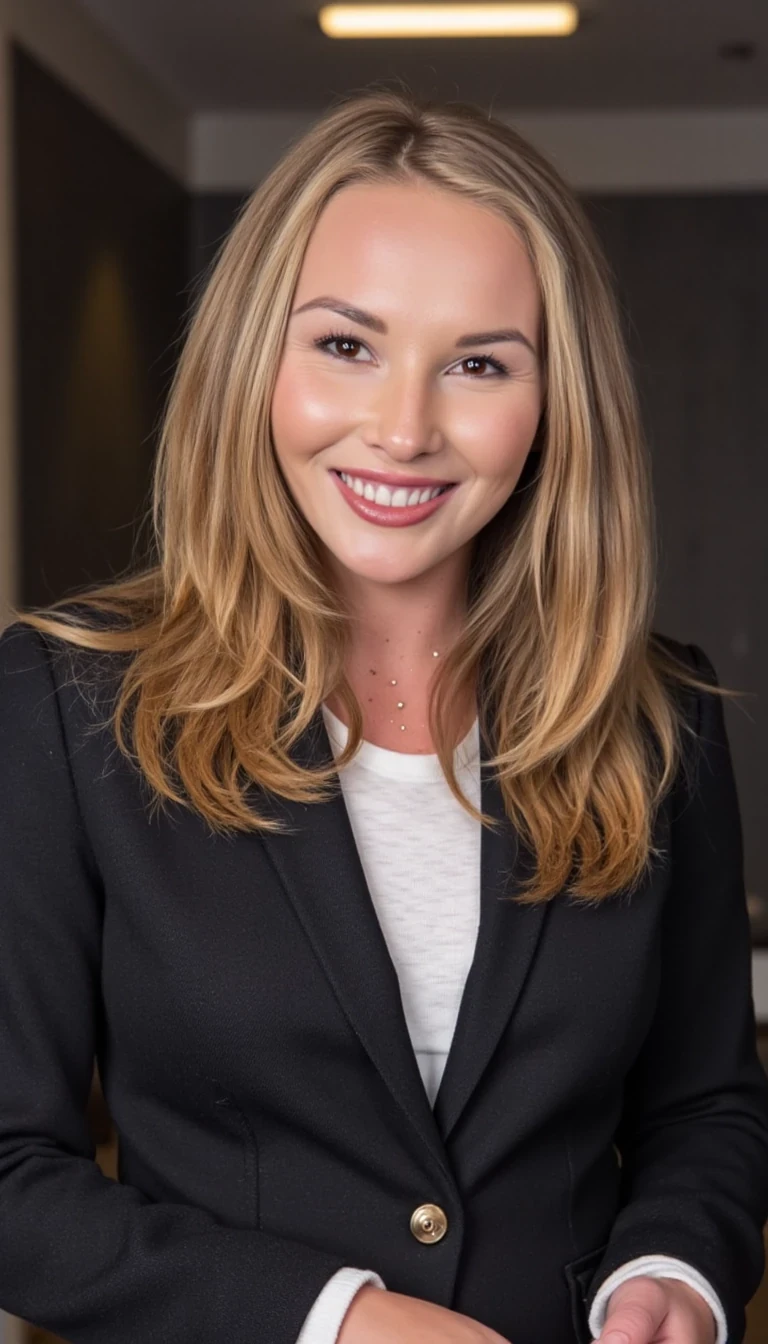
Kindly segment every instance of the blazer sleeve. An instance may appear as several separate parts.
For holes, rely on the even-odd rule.
[[[16,621],[0,635],[0,1308],[78,1344],[127,1344],[162,1339],[163,1344],[295,1344],[303,1322],[323,1286],[347,1260],[301,1242],[255,1230],[230,1228],[202,1209],[179,1202],[158,1202],[100,1172],[86,1116],[93,1067],[100,999],[100,949],[103,907],[99,876],[78,811],[46,643],[38,633]]]
[[[697,741],[689,756],[685,733],[683,748],[691,767],[678,773],[671,814],[669,888],[665,904],[658,997],[653,1022],[626,1081],[622,1113],[615,1141],[622,1156],[620,1210],[584,1300],[589,1314],[601,1284],[622,1264],[647,1253],[670,1255],[688,1263],[710,1283],[724,1306],[730,1344],[743,1340],[746,1305],[759,1286],[765,1265],[763,1227],[768,1217],[768,1080],[758,1057],[751,974],[751,936],[744,884],[741,820],[721,697],[704,691],[695,693]],[[687,646],[699,677],[717,686],[717,675],[707,655],[696,645]]]

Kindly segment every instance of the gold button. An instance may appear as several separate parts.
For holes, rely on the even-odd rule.
[[[422,1243],[429,1244],[439,1241],[445,1234],[447,1230],[447,1216],[440,1206],[430,1203],[426,1203],[417,1207],[412,1214],[410,1222],[410,1229],[415,1238]]]

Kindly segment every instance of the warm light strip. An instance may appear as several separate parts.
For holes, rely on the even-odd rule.
[[[574,32],[578,24],[578,9],[573,3],[487,4],[403,4],[336,4],[323,6],[318,13],[318,24],[325,35],[338,38],[477,36],[567,36]]]

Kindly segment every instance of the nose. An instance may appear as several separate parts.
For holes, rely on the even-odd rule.
[[[394,459],[406,460],[420,453],[440,451],[444,442],[443,433],[436,413],[434,391],[425,377],[416,370],[393,371],[379,386],[365,437],[370,446],[378,446]]]

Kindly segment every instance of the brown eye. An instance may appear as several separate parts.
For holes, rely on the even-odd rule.
[[[315,341],[314,344],[319,348],[327,351],[335,358],[341,359],[347,362],[368,362],[356,359],[359,352],[368,348],[362,342],[350,334],[336,331],[331,332]],[[343,347],[345,353],[339,353],[330,347]]]
[[[471,365],[475,366],[469,371],[473,373],[476,372],[477,366],[481,365],[492,370],[494,374],[504,374],[508,372],[507,368],[499,361],[489,356],[471,356],[462,361],[463,366]]]

